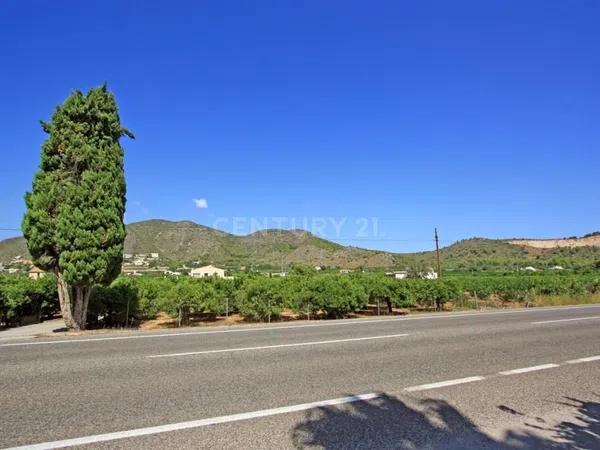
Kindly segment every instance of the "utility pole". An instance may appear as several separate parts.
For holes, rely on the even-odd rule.
[[[439,249],[439,245],[438,230],[436,226],[434,233],[435,235],[435,239],[436,253],[437,263],[438,277],[441,278],[442,274],[441,269],[440,256]]]

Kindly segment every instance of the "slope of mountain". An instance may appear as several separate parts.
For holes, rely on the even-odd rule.
[[[148,220],[127,225],[127,235],[124,252],[129,254],[158,253],[162,261],[177,263],[198,261],[200,263],[214,263],[234,268],[244,266],[278,268],[292,263],[353,268],[360,267],[385,267],[394,265],[393,254],[385,252],[346,247],[318,237],[303,230],[266,230],[243,236],[238,236],[187,221],[174,222],[163,220]],[[0,241],[0,262],[6,263],[18,255],[28,257],[24,239],[20,237]]]
[[[529,247],[546,249],[583,247],[587,246],[600,247],[600,232],[596,232],[582,237],[575,237],[560,239],[519,239],[508,241],[510,244]]]
[[[25,239],[22,237],[13,237],[15,238],[10,238],[0,241],[0,263],[6,263],[10,261],[13,257],[19,256],[28,257],[28,252]]]
[[[402,254],[348,247],[320,238],[304,230],[266,230],[243,236],[234,235],[188,221],[148,220],[127,225],[128,234],[125,243],[125,253],[135,254],[146,253],[159,253],[162,262],[173,263],[213,263],[235,269],[245,265],[255,268],[274,268],[287,267],[292,263],[345,268],[416,268],[435,267],[435,252]],[[547,245],[554,241],[538,240],[496,240],[477,238],[460,241],[440,250],[445,270],[510,270],[528,265],[542,268],[557,265],[567,268],[591,265],[600,260],[600,235],[592,234],[576,240],[578,245],[561,245],[574,239],[557,240],[558,245]],[[6,263],[16,256],[28,257],[24,238],[12,238],[0,242],[0,263]]]

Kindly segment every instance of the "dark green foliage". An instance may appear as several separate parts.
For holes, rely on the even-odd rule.
[[[550,274],[468,275],[457,275],[449,277],[461,290],[481,299],[495,296],[505,301],[523,301],[526,294],[531,292],[541,295],[571,295],[586,293],[597,293],[600,277],[595,274],[581,274],[555,273]]]
[[[101,320],[105,326],[121,326],[129,324],[138,314],[139,302],[139,291],[136,283],[132,279],[120,277],[108,286],[96,285],[92,291],[88,312],[88,319],[92,324]]]
[[[462,290],[456,282],[446,279],[429,280],[419,279],[414,280],[403,280],[407,287],[414,295],[416,303],[422,306],[429,307],[434,307],[438,310],[442,308],[443,304],[450,301],[458,299],[461,294]]]
[[[29,252],[38,267],[57,274],[64,317],[69,327],[85,327],[85,311],[90,287],[95,284],[108,284],[119,275],[126,231],[122,220],[125,209],[125,181],[123,169],[123,151],[119,143],[121,136],[132,134],[121,127],[114,96],[103,86],[84,94],[76,90],[54,113],[51,122],[41,124],[50,137],[43,143],[40,167],[34,178],[32,191],[25,196],[27,210],[22,226]]]
[[[145,319],[154,319],[160,311],[162,298],[164,298],[166,293],[172,286],[172,281],[168,279],[153,277],[143,277],[135,280],[138,294],[138,310],[140,318]]]
[[[383,302],[386,306],[388,312],[392,313],[392,307],[406,307],[414,305],[413,293],[407,288],[406,284],[380,273],[366,274],[357,277],[356,281],[362,285],[366,292],[370,303],[379,305]]]
[[[212,277],[199,279],[189,278],[120,277],[109,286],[96,286],[93,291],[89,310],[91,321],[100,326],[121,326],[136,320],[154,318],[160,312],[166,312],[183,324],[188,324],[195,320],[211,319],[229,313],[239,312],[246,320],[277,320],[285,310],[296,313],[298,318],[339,318],[363,310],[367,305],[380,306],[381,314],[393,308],[416,307],[426,309],[441,309],[448,301],[459,307],[478,307],[474,299],[521,303],[530,306],[534,305],[537,295],[551,296],[600,294],[600,276],[596,274],[566,274],[455,275],[436,280],[416,279],[397,280],[379,273],[361,273],[342,275],[337,273],[301,272],[284,277],[269,277],[253,272],[246,273],[231,280]],[[49,309],[56,308],[55,282],[53,277],[37,280],[13,276],[0,276],[0,315],[11,323],[18,323],[22,318],[38,312],[49,304]]]
[[[325,274],[309,278],[300,292],[299,295],[303,298],[302,303],[311,303],[313,309],[323,311],[331,318],[340,317],[346,314],[357,310],[363,308],[367,305],[368,295],[362,286],[349,276],[342,276],[334,274]]]
[[[194,279],[186,277],[176,280],[164,294],[160,302],[161,309],[176,318],[177,316],[179,325],[184,324],[188,324],[192,314],[219,314],[225,311],[225,304],[223,291],[217,289],[214,283],[209,279]]]
[[[278,317],[281,313],[285,302],[283,286],[283,280],[280,278],[260,278],[256,277],[249,280],[242,285],[238,291],[236,301],[239,312],[245,317],[251,320],[270,320]]]
[[[46,276],[35,280],[22,276],[4,276],[0,275],[0,323],[18,324],[22,323],[25,318],[29,317],[32,321],[36,321],[43,317],[52,316],[58,310],[58,301],[55,278],[51,276]]]

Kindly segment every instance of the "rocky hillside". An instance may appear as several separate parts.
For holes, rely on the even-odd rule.
[[[585,246],[600,247],[600,232],[596,232],[582,237],[575,237],[560,239],[520,239],[508,241],[511,244],[521,246],[544,249],[564,248],[585,247]]]

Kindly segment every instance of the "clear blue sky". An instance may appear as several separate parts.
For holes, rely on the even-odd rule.
[[[472,236],[501,237],[547,237],[577,235],[600,229],[600,1],[445,1],[431,2],[275,1],[215,2],[37,1],[4,1],[0,12],[1,100],[0,228],[19,228],[24,209],[23,194],[30,187],[44,137],[39,125],[73,89],[87,90],[106,81],[118,100],[123,124],[136,134],[136,141],[124,140],[128,189],[127,222],[150,218],[187,219],[232,231],[234,218],[255,218],[273,225],[272,217],[295,218],[297,227],[306,218],[346,219],[339,232],[328,224],[323,235],[356,245],[400,251],[429,248],[433,227],[439,226],[444,243]],[[377,231],[370,225],[359,235],[361,217],[378,219]],[[207,208],[197,208],[192,199],[206,199]],[[19,233],[0,230],[0,238]]]

